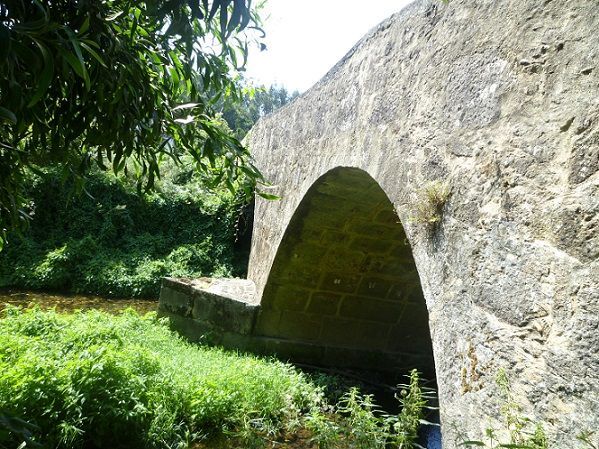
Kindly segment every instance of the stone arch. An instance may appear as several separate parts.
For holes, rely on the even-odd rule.
[[[306,357],[313,363],[400,373],[416,367],[434,380],[434,365],[427,310],[411,248],[393,205],[378,183],[366,172],[358,168],[337,167],[320,176],[308,190],[291,218],[277,251],[263,294],[255,334],[304,344],[304,350],[291,351],[295,359]]]

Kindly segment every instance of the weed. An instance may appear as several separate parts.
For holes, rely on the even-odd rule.
[[[377,407],[374,403],[372,395],[361,395],[357,388],[352,388],[341,400],[338,409],[341,414],[345,416],[345,423],[348,435],[348,440],[352,442],[357,449],[384,449],[389,435],[383,420],[376,415]]]
[[[313,436],[310,440],[317,445],[319,449],[333,449],[338,447],[338,445],[341,441],[341,428],[330,416],[325,414],[319,409],[313,409],[310,414],[305,418],[305,427],[312,432]]]
[[[464,440],[460,446],[473,447],[479,447],[491,449],[509,448],[526,449],[547,449],[551,447],[542,422],[534,422],[529,418],[522,415],[522,409],[519,403],[514,399],[509,380],[505,371],[500,369],[496,377],[496,382],[503,397],[503,402],[499,410],[504,420],[504,427],[502,432],[494,427],[488,427],[485,432],[485,440]],[[593,443],[591,439],[594,432],[582,432],[578,437],[579,441],[583,443],[585,448],[592,449],[599,449],[598,445]],[[509,434],[509,439],[505,442],[499,434]]]
[[[451,191],[448,183],[436,180],[426,184],[423,188],[419,190],[416,196],[414,208],[410,220],[415,223],[424,225],[430,228],[435,228],[441,222],[442,218],[443,209],[450,195]]]
[[[398,415],[390,415],[382,413],[374,401],[372,395],[362,395],[357,388],[350,389],[341,399],[334,414],[313,413],[308,417],[306,425],[314,434],[313,440],[323,449],[342,447],[350,447],[358,449],[383,449],[387,448],[404,449],[412,449],[420,447],[417,443],[419,426],[424,423],[429,424],[423,418],[425,410],[432,395],[430,391],[423,389],[420,385],[418,372],[414,369],[409,375],[410,380],[408,384],[401,386],[400,394],[396,396],[402,408]]]

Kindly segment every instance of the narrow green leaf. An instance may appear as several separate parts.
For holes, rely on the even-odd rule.
[[[81,67],[82,77],[86,85],[86,88],[89,92],[91,83],[88,72],[85,65],[85,61],[82,54],[81,48],[79,44],[79,41],[73,32],[69,29],[65,27],[65,30],[73,47],[76,56],[79,61]]]
[[[227,36],[228,11],[226,5],[223,5],[220,10],[220,22],[221,38],[224,42]]]
[[[278,200],[282,198],[278,196],[271,194],[266,194],[268,193],[258,191],[257,194],[261,197],[268,200]]]
[[[79,30],[78,34],[81,35],[85,33],[89,29],[90,25],[90,16],[87,16]]]
[[[46,47],[39,41],[35,40],[42,54],[44,65],[40,76],[37,81],[38,85],[34,94],[26,107],[30,108],[39,102],[40,100],[45,94],[50,85],[54,75],[54,61],[53,57]]]
[[[208,21],[212,21],[218,9],[223,7],[222,2],[222,0],[213,0],[212,8],[211,9],[208,15]],[[205,2],[206,7],[207,6],[207,2]]]
[[[245,8],[245,0],[234,0],[233,12],[227,26],[227,36],[229,36],[233,31],[240,23],[243,11]]]
[[[11,111],[5,108],[0,106],[0,118],[4,120],[12,123],[15,124],[17,123],[17,118],[15,114]]]
[[[64,59],[72,68],[78,76],[84,80],[87,89],[89,90],[90,84],[89,76],[85,67],[77,57],[72,53],[64,49],[59,47],[59,52]]]
[[[90,54],[99,62],[104,68],[108,68],[107,67],[104,61],[98,53],[86,43],[84,42],[80,42],[81,47]]]

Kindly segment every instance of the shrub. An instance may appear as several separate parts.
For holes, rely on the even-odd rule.
[[[163,276],[191,277],[244,275],[247,260],[236,256],[235,250],[235,223],[240,205],[228,191],[218,194],[206,192],[194,176],[186,177],[186,184],[176,184],[179,172],[165,170],[168,176],[159,185],[159,191],[149,194],[138,194],[126,179],[117,180],[112,174],[94,173],[86,185],[86,194],[74,195],[74,186],[61,181],[57,172],[49,170],[45,174],[31,177],[28,184],[32,204],[30,212],[33,216],[30,228],[21,236],[13,235],[0,255],[0,287],[43,289],[126,297],[157,297]]]

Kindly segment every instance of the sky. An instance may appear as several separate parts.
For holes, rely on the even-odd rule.
[[[408,4],[409,0],[316,0],[269,0],[261,15],[264,22],[267,50],[262,52],[257,49],[250,51],[246,73],[246,77],[252,80],[255,85],[270,85],[275,84],[286,87],[290,91],[297,90],[302,92],[314,84],[321,78],[373,27]]]

